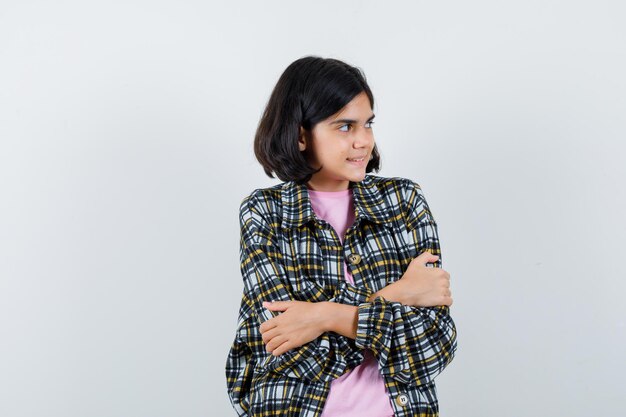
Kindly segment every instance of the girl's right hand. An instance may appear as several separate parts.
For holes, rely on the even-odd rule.
[[[442,268],[430,267],[426,267],[425,264],[437,261],[439,257],[428,252],[424,252],[411,261],[402,278],[391,285],[403,304],[418,307],[428,307],[444,305],[450,306],[453,302],[450,289],[450,274]]]

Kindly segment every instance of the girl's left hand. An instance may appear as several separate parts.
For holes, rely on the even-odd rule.
[[[310,302],[289,300],[289,301],[263,302],[263,306],[272,311],[283,311],[283,313],[264,322],[259,327],[263,340],[266,345],[266,351],[271,352],[274,356],[278,356],[283,353],[293,348],[299,347],[315,339],[326,331],[324,327],[325,321],[325,315],[324,302]]]

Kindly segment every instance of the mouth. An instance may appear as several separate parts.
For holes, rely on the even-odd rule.
[[[348,158],[346,159],[349,163],[360,166],[365,164],[367,162],[365,156],[358,158]]]

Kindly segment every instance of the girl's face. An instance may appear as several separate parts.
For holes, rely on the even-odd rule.
[[[309,188],[320,191],[338,191],[348,189],[350,181],[357,182],[363,180],[366,174],[366,168],[372,153],[375,144],[372,128],[372,121],[374,117],[369,100],[366,94],[362,92],[356,96],[340,111],[327,119],[316,124],[310,132],[306,132],[302,127],[299,142],[299,151],[304,151],[309,164],[316,169],[323,166],[321,170],[312,176],[308,183]],[[360,161],[351,161],[351,159],[360,159]]]

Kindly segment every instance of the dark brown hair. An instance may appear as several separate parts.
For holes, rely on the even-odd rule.
[[[254,153],[269,178],[274,178],[273,172],[283,181],[293,180],[299,183],[308,182],[316,170],[308,164],[304,154],[297,146],[301,127],[309,131],[319,122],[338,112],[359,93],[366,92],[373,110],[374,104],[374,97],[361,70],[337,59],[306,56],[291,63],[282,74],[273,90],[257,127],[254,142]],[[366,167],[366,172],[380,171],[380,155],[375,144],[371,158]]]

